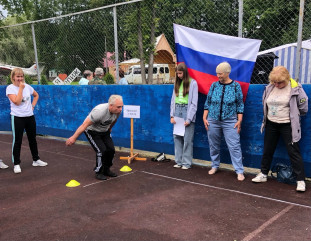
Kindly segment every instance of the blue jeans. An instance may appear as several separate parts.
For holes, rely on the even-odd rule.
[[[179,166],[191,167],[192,163],[193,155],[193,141],[194,135],[195,123],[191,122],[186,128],[185,126],[185,132],[184,136],[182,136],[174,135],[175,155],[175,160],[176,164],[181,165]],[[188,105],[185,105],[175,104],[175,112],[174,116],[176,116],[182,118],[186,121],[187,113],[187,109]]]
[[[235,123],[237,122],[237,118],[229,118],[225,120],[220,121],[211,119],[208,119],[209,125],[208,131],[207,131],[210,150],[210,154],[212,163],[212,168],[219,168],[220,162],[220,147],[222,134],[223,132],[224,137],[230,153],[232,163],[236,173],[239,174],[244,172],[244,169],[242,161],[242,153],[240,143],[240,136],[237,132],[237,128],[234,128]]]

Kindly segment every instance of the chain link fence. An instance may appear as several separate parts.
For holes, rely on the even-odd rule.
[[[38,71],[50,80],[55,79],[59,74],[68,75],[77,67],[82,73],[87,70],[93,71],[99,67],[103,68],[107,76],[109,72],[114,78],[115,72],[124,72],[129,83],[155,84],[172,83],[175,75],[176,60],[173,27],[174,23],[197,29],[234,36],[238,36],[262,40],[260,51],[256,63],[251,81],[252,84],[258,84],[267,83],[268,75],[274,65],[284,65],[290,70],[292,77],[296,78],[302,83],[310,83],[311,62],[309,58],[311,49],[311,0],[301,1],[303,5],[296,0],[195,0],[191,1],[181,0],[135,0],[133,1],[114,1],[115,4],[66,15],[19,24],[27,21],[19,17],[8,17],[2,21],[2,26],[0,30],[0,58],[2,83],[6,84],[6,76],[10,71],[11,66],[20,66],[26,68],[25,72],[37,79],[39,76],[34,62],[40,66]],[[297,59],[297,50],[301,55],[300,68],[296,71]],[[299,20],[301,5],[304,10],[303,24]],[[302,42],[300,51],[299,34],[299,26],[302,27],[301,36]],[[62,11],[56,8],[52,15]],[[118,78],[108,83],[116,83]]]

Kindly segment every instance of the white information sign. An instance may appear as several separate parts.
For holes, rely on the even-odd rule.
[[[77,67],[64,81],[64,82],[66,85],[70,85],[71,82],[77,77],[78,77],[81,72]]]
[[[140,118],[140,106],[128,105],[124,105],[123,110],[123,117],[126,118]]]
[[[78,68],[75,68],[73,72],[63,81],[58,77],[56,77],[53,81],[54,85],[70,85],[73,80],[78,77],[81,72]]]
[[[53,80],[53,84],[56,85],[64,85],[64,82],[58,77],[57,77]]]

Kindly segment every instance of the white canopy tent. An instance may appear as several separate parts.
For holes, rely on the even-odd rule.
[[[292,77],[295,77],[296,75],[295,71],[297,47],[297,43],[291,43],[266,50],[259,52],[258,55],[260,55],[268,53],[273,52],[278,58],[274,60],[274,66],[278,66],[281,65],[286,67],[289,71]],[[301,54],[300,73],[299,78],[299,82],[302,84],[311,84],[311,59],[310,61],[311,53],[311,39],[303,41],[302,40]]]

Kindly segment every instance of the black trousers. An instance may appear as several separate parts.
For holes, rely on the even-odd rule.
[[[115,149],[113,141],[110,135],[110,131],[104,132],[99,132],[87,130],[84,132],[86,136],[92,147],[96,153],[96,165],[94,169],[95,173],[102,173],[106,170],[109,170],[113,163],[112,163],[115,153]]]
[[[304,165],[300,151],[300,148],[298,142],[292,143],[291,125],[288,123],[281,124],[272,122],[267,119],[265,130],[264,143],[264,151],[261,164],[261,172],[267,175],[270,169],[274,153],[278,143],[279,138],[281,135],[285,143],[286,147],[291,163],[294,172],[297,176],[297,182],[305,179]]]
[[[11,116],[11,120],[13,137],[13,144],[12,142],[13,148],[13,154],[12,156],[14,165],[19,165],[21,162],[20,158],[21,148],[24,130],[26,131],[27,136],[32,156],[33,161],[36,161],[40,159],[39,154],[38,156],[38,151],[36,139],[36,123],[35,118],[34,116],[26,117],[21,117]]]

